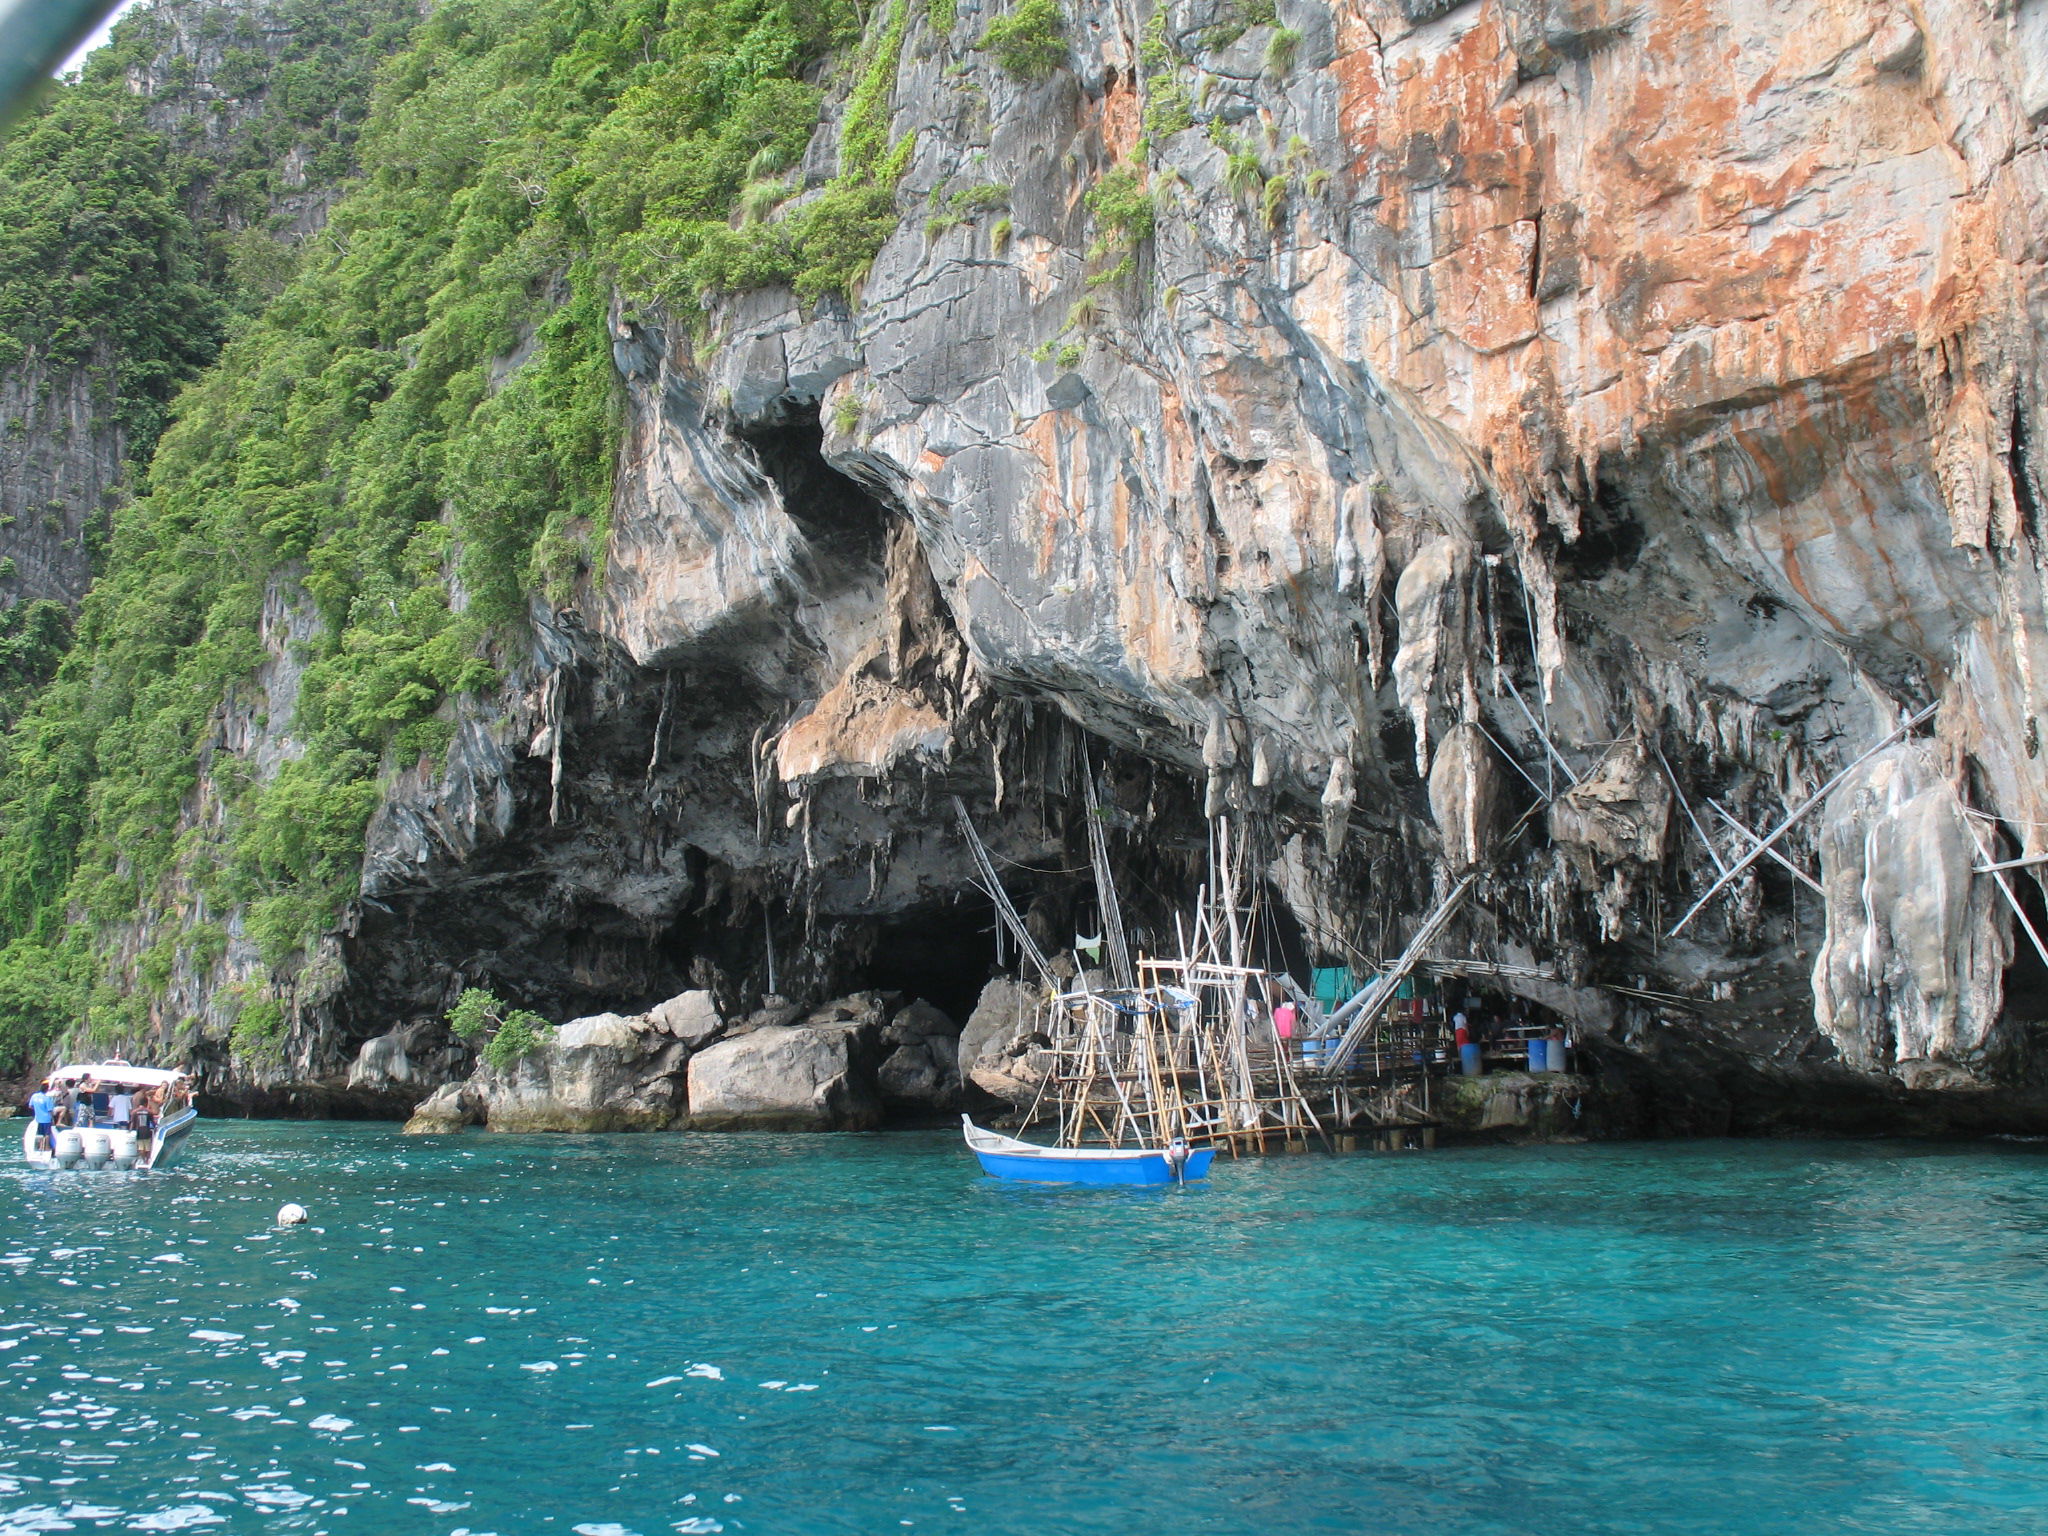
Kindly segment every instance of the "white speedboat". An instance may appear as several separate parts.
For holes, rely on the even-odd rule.
[[[58,1124],[53,1128],[53,1146],[42,1145],[33,1117],[23,1132],[23,1158],[32,1168],[161,1170],[180,1151],[197,1117],[190,1076],[182,1070],[141,1067],[117,1061],[63,1066],[48,1077],[61,1105],[74,1089],[89,1084],[111,1097],[124,1096],[131,1101],[131,1121],[123,1126],[81,1110],[78,1124]]]

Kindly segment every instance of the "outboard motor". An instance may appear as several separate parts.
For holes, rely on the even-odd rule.
[[[103,1169],[111,1156],[111,1140],[109,1131],[97,1128],[88,1128],[82,1132],[83,1149],[83,1162],[88,1169]]]
[[[1185,1170],[1191,1154],[1191,1148],[1183,1137],[1175,1136],[1170,1142],[1165,1152],[1165,1160],[1176,1182],[1185,1182]]]
[[[133,1130],[117,1129],[109,1132],[111,1149],[110,1162],[115,1169],[129,1170],[135,1166],[138,1156],[138,1136]]]
[[[76,1168],[84,1155],[83,1135],[77,1129],[64,1128],[56,1131],[54,1139],[55,1158],[59,1167],[67,1169]]]

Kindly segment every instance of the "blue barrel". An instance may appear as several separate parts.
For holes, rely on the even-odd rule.
[[[1467,1044],[1459,1048],[1459,1052],[1462,1074],[1468,1077],[1478,1076],[1481,1072],[1481,1047],[1476,1044]]]
[[[1532,1038],[1527,1041],[1528,1069],[1531,1073],[1541,1073],[1547,1069],[1548,1042],[1541,1038]]]
[[[1563,1073],[1566,1069],[1566,1044],[1563,1039],[1554,1038],[1546,1041],[1546,1069],[1551,1072]]]

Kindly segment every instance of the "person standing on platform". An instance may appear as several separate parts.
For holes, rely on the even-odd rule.
[[[57,1108],[56,1094],[52,1093],[48,1080],[44,1080],[39,1089],[29,1097],[29,1110],[35,1122],[36,1145],[43,1150],[54,1152],[54,1121]]]
[[[1276,1036],[1283,1042],[1292,1038],[1297,1015],[1296,1005],[1290,999],[1284,999],[1273,1008],[1273,1019]]]

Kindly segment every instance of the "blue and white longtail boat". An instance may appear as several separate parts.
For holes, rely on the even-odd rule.
[[[1048,1147],[1029,1143],[978,1127],[963,1113],[964,1138],[987,1174],[1000,1179],[1047,1183],[1094,1185],[1161,1185],[1204,1178],[1215,1155],[1215,1148],[1196,1149],[1179,1140],[1164,1148]]]

